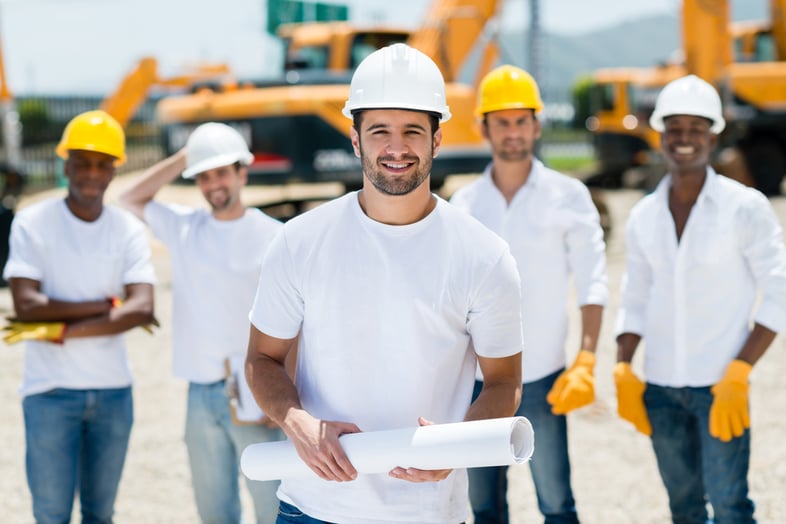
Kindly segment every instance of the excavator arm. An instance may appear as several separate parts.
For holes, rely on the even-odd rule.
[[[494,16],[499,2],[495,0],[439,0],[433,3],[420,28],[413,32],[407,43],[420,50],[432,58],[441,70],[446,82],[457,81],[462,65],[480,36],[483,32],[488,20]]]
[[[114,92],[105,98],[100,107],[114,117],[124,128],[148,96],[149,90],[153,87],[161,87],[184,88],[196,82],[207,80],[229,75],[230,71],[228,66],[223,64],[200,64],[192,70],[178,76],[164,78],[159,76],[157,60],[152,57],[143,57],[136,65],[123,79]]]

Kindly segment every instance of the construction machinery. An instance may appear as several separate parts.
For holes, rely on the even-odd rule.
[[[766,194],[778,194],[786,168],[786,0],[770,0],[770,20],[730,24],[729,0],[682,0],[682,59],[651,68],[605,69],[595,72],[591,97],[592,115],[587,122],[588,129],[593,133],[599,172],[595,179],[606,185],[622,185],[622,174],[631,167],[642,166],[650,168],[659,162],[659,136],[647,125],[658,91],[670,81],[685,74],[695,74],[713,84],[722,96],[727,129],[722,133],[715,163],[720,171],[757,188]]]
[[[321,22],[284,25],[277,31],[284,45],[284,67],[280,78],[264,82],[211,82],[195,85],[191,93],[161,98],[157,107],[157,116],[163,126],[165,151],[168,155],[183,147],[190,132],[202,122],[219,121],[236,128],[249,142],[254,159],[249,168],[249,184],[274,184],[297,182],[342,182],[347,189],[362,185],[361,161],[354,155],[349,138],[350,122],[341,112],[349,93],[349,84],[354,67],[372,51],[394,43],[405,42],[430,56],[441,70],[446,81],[446,95],[453,117],[443,127],[443,138],[440,153],[434,161],[431,175],[432,187],[439,188],[448,174],[479,173],[491,158],[474,118],[475,86],[457,81],[464,62],[482,35],[487,22],[495,13],[498,2],[494,0],[435,0],[425,18],[426,22],[416,30],[388,27],[362,27],[344,22]],[[494,58],[493,46],[488,46],[481,60],[480,68],[489,67]]]

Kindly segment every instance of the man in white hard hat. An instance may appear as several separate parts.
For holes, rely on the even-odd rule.
[[[669,173],[654,191],[634,207],[627,222],[627,262],[617,326],[618,362],[614,369],[619,415],[651,438],[660,473],[668,494],[673,522],[704,524],[708,520],[707,501],[711,504],[715,524],[742,524],[754,522],[754,505],[748,496],[747,476],[750,456],[749,373],[779,332],[786,328],[786,256],[781,227],[767,199],[761,193],[717,174],[710,166],[710,156],[724,127],[720,97],[711,85],[692,74],[669,83],[660,93],[649,124],[661,134],[661,147]],[[645,384],[632,372],[631,361],[642,338],[646,343],[644,362]]]
[[[251,315],[252,326],[247,365],[248,380],[260,405],[287,433],[302,460],[314,471],[315,477],[281,480],[279,522],[339,522],[343,524],[377,522],[459,523],[468,519],[467,470],[424,471],[401,465],[384,474],[359,474],[342,449],[337,437],[349,433],[512,416],[521,400],[521,339],[518,274],[507,245],[483,225],[432,193],[428,181],[433,157],[438,153],[442,136],[439,124],[450,118],[442,75],[430,57],[402,43],[374,51],[359,65],[353,76],[344,115],[353,119],[351,142],[364,170],[363,188],[289,220],[268,251]],[[300,329],[295,382],[284,371],[284,362]],[[471,400],[476,360],[486,377],[485,387],[473,404]]]
[[[566,414],[593,402],[595,354],[607,292],[604,239],[599,217],[588,190],[580,181],[547,168],[534,155],[535,142],[540,136],[540,124],[537,114],[544,108],[536,82],[525,70],[509,65],[502,65],[488,73],[481,82],[476,110],[483,135],[491,145],[492,159],[481,178],[457,191],[450,201],[472,215],[507,241],[515,257],[522,284],[522,317],[524,344],[522,377],[524,394],[517,414],[527,417],[533,424],[537,452],[529,464],[536,491],[539,509],[546,523],[579,523],[572,489]],[[506,524],[509,520],[507,499],[507,466],[470,469],[470,497],[476,524]],[[566,369],[565,343],[568,326],[568,295],[572,281],[581,313],[580,345],[573,364]],[[476,392],[482,385],[482,377],[478,377]]]
[[[112,116],[102,111],[89,111],[75,116],[67,125],[55,152],[64,160],[63,169],[68,182],[67,196],[48,199],[26,207],[13,220],[10,237],[10,255],[3,273],[9,283],[16,317],[4,330],[5,343],[26,342],[23,378],[20,389],[25,427],[27,481],[32,497],[33,516],[36,523],[70,522],[75,497],[79,497],[82,522],[113,522],[114,506],[125,461],[133,420],[132,372],[128,361],[124,331],[153,323],[153,287],[155,277],[146,230],[129,212],[104,202],[105,192],[126,157],[124,130]]]
[[[185,436],[197,509],[203,523],[240,522],[241,500],[239,494],[239,456],[250,443],[283,439],[279,429],[260,413],[249,412],[255,420],[243,421],[233,417],[227,391],[226,362],[242,362],[247,347],[249,324],[247,316],[254,296],[263,255],[282,224],[257,210],[245,207],[240,196],[247,181],[247,166],[253,158],[244,139],[235,129],[220,123],[206,123],[195,129],[183,149],[148,169],[137,182],[120,196],[120,203],[147,223],[156,237],[168,247],[172,263],[173,319],[173,374],[189,381]],[[195,180],[210,209],[196,209],[154,200],[157,192],[182,174],[184,178]],[[274,523],[278,503],[275,493],[277,482],[250,482],[246,483],[252,496],[258,524]]]

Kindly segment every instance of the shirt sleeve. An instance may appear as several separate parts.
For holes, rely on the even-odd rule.
[[[296,277],[296,273],[288,247],[286,239],[285,229],[281,228],[267,250],[263,260],[255,298],[249,315],[249,319],[256,329],[272,337],[283,339],[290,339],[295,337],[299,332],[304,316],[304,300]]]
[[[625,333],[643,335],[646,321],[646,311],[652,279],[652,271],[640,245],[640,241],[636,226],[635,215],[629,219],[626,229],[626,268],[622,278],[621,289],[621,301],[617,316],[615,330],[615,337]]]
[[[755,193],[753,205],[742,207],[740,219],[736,221],[743,254],[753,275],[758,290],[761,296],[760,304],[754,316],[754,321],[776,332],[783,332],[786,328],[786,247],[783,240],[783,233],[778,220],[770,204],[763,195]]]
[[[17,278],[25,278],[38,281],[43,281],[43,269],[41,243],[30,229],[28,224],[23,215],[17,215],[12,224],[9,239],[9,257],[6,263],[3,274],[4,279]]]
[[[179,232],[182,222],[190,215],[196,212],[195,209],[174,204],[165,204],[154,200],[152,200],[145,205],[143,212],[145,221],[148,225],[156,238],[162,241],[165,245],[170,246],[179,238]]]
[[[156,280],[155,273],[151,259],[152,255],[147,233],[141,223],[136,218],[129,215],[128,219],[130,222],[125,252],[123,280],[123,285],[143,283],[155,284]]]
[[[608,289],[606,269],[605,244],[599,216],[588,189],[582,185],[576,191],[569,205],[573,219],[566,234],[566,242],[569,262],[574,278],[578,306],[590,304],[605,305],[608,298]]]
[[[515,260],[507,249],[473,295],[468,316],[467,327],[476,353],[482,357],[499,358],[510,356],[522,351],[523,340],[521,316],[520,281]]]

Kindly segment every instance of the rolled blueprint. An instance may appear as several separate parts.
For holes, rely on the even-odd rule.
[[[386,473],[398,466],[406,468],[411,467],[428,470],[510,465],[522,463],[530,459],[534,449],[534,436],[531,424],[525,417],[512,417],[465,422],[433,425],[401,429],[355,433],[342,435],[339,440],[345,452],[359,474]],[[245,448],[241,457],[241,469],[249,479],[261,481],[312,476],[318,477],[299,457],[293,444],[289,440],[254,444]]]

